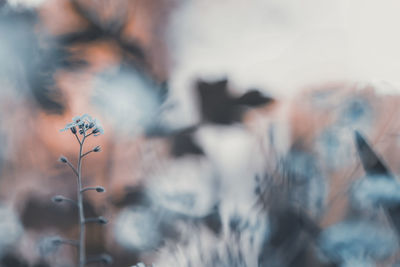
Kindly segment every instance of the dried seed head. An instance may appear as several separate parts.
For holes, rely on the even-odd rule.
[[[71,132],[74,134],[76,134],[77,131],[75,126],[74,126],[70,128]]]
[[[95,152],[100,152],[101,151],[101,147],[100,146],[96,146],[93,150]]]
[[[68,161],[66,157],[64,156],[60,156],[59,161],[63,163],[67,163]]]
[[[101,186],[97,186],[95,190],[100,193],[101,193],[106,191],[104,187]]]

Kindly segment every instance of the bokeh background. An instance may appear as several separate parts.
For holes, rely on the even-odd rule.
[[[84,185],[102,185],[108,190],[104,194],[88,193],[85,199],[86,216],[107,216],[108,225],[88,225],[87,230],[87,251],[89,256],[106,252],[114,258],[113,267],[132,266],[141,261],[158,267],[237,266],[395,266],[399,258],[397,218],[389,209],[397,209],[400,199],[396,176],[399,172],[399,74],[400,66],[399,1],[345,0],[250,0],[0,0],[0,264],[5,267],[32,266],[76,266],[76,251],[68,246],[54,247],[51,241],[55,236],[76,239],[78,216],[76,209],[66,203],[56,204],[50,200],[55,195],[61,194],[75,199],[77,183],[70,169],[57,160],[62,154],[75,164],[79,146],[71,132],[60,132],[73,117],[87,113],[98,119],[106,130],[104,134],[87,140],[86,150],[100,144],[103,152],[90,154],[83,162]],[[393,177],[390,181],[380,179],[370,180],[370,175]],[[383,166],[378,174],[371,170],[377,162]]]

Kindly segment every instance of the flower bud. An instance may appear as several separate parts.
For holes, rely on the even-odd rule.
[[[100,132],[98,128],[96,128],[93,130],[93,134],[99,133]]]
[[[100,146],[96,146],[93,150],[93,152],[100,152],[101,151],[101,147]]]
[[[101,193],[106,191],[104,187],[100,186],[98,186],[94,189],[98,192]]]
[[[89,218],[85,219],[85,223],[91,223],[106,224],[108,223],[108,220],[102,216],[98,216],[100,217]]]
[[[60,156],[59,161],[63,163],[67,163],[68,161],[66,157],[64,156]]]
[[[113,262],[113,260],[111,256],[107,254],[102,254],[101,257],[101,262],[105,263],[103,264],[111,265]]]
[[[74,125],[71,129],[70,127],[71,132],[74,134],[76,134],[77,131],[75,126]]]
[[[54,237],[51,241],[50,239],[51,243],[55,246],[58,246],[62,244],[62,239],[58,237]]]
[[[84,131],[83,130],[79,130],[79,134],[83,135],[84,133]]]
[[[52,201],[55,203],[59,203],[63,201],[64,199],[64,197],[60,195],[55,195],[57,196],[52,197]]]
[[[107,224],[108,222],[108,220],[102,216],[100,216],[96,219],[98,219],[98,223],[101,224]]]

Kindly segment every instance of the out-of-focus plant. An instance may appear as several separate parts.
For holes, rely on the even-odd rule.
[[[144,263],[140,262],[135,265],[130,267],[146,267],[146,266]],[[153,264],[152,265],[148,265],[147,267],[155,267]]]
[[[86,152],[83,151],[84,143],[89,136],[97,136],[105,132],[97,120],[86,114],[73,118],[72,122],[67,124],[65,128],[60,131],[70,131],[76,138],[79,144],[78,162],[76,168],[66,157],[61,156],[59,160],[70,167],[77,178],[77,200],[74,200],[61,195],[57,195],[52,198],[53,202],[57,203],[68,202],[78,207],[79,213],[79,240],[69,240],[60,238],[54,239],[53,244],[58,245],[65,244],[74,246],[78,249],[79,267],[83,267],[86,263],[101,262],[108,264],[112,264],[112,258],[106,254],[90,257],[86,257],[85,246],[85,227],[87,223],[94,223],[105,224],[109,221],[101,216],[93,218],[86,218],[84,214],[83,199],[84,193],[90,191],[95,191],[99,193],[105,192],[105,188],[101,186],[89,187],[82,187],[82,159],[92,152],[100,152],[101,150],[99,145]]]

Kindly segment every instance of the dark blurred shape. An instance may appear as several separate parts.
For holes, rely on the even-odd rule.
[[[261,106],[273,101],[273,99],[269,97],[263,95],[257,90],[253,89],[247,92],[237,99],[235,101],[236,104],[248,106],[253,107]]]
[[[275,207],[270,211],[271,225],[271,231],[270,236],[266,238],[264,245],[259,256],[259,262],[260,266],[285,266],[302,267],[311,266],[308,260],[309,256],[308,255],[311,245],[315,240],[321,231],[319,226],[304,212],[298,209],[291,207],[281,207]],[[316,267],[321,265],[312,265]]]
[[[227,87],[228,81],[226,80],[211,83],[200,81],[198,82],[197,87],[199,93],[201,110],[203,117],[206,121],[212,122],[220,124],[229,124],[239,120],[239,114],[238,110],[234,109],[232,105],[232,100],[229,96],[227,91]]]
[[[108,223],[108,220],[102,216],[98,216],[100,217],[91,218],[87,218],[85,219],[85,223],[91,223],[106,224]]]
[[[117,207],[134,206],[145,205],[149,203],[149,200],[146,194],[146,192],[144,188],[140,186],[129,186],[125,188],[125,192],[126,192],[122,198],[121,199],[112,201],[115,206]]]
[[[67,230],[76,226],[76,222],[78,219],[78,212],[75,206],[71,205],[67,203],[61,207],[61,205],[53,203],[49,200],[49,201],[38,199],[38,197],[29,197],[26,202],[26,204],[21,213],[21,220],[25,228],[41,230],[51,227],[56,227],[60,229]],[[95,211],[93,206],[90,203],[86,202],[84,204],[85,211],[85,215],[92,217],[98,216]]]
[[[1,260],[1,267],[27,267],[29,266],[28,262],[21,257],[11,252],[4,255]]]
[[[105,191],[104,187],[98,186],[95,188],[96,192],[101,193],[105,192],[106,190]]]
[[[373,150],[361,133],[355,130],[355,138],[357,150],[362,164],[364,169],[368,175],[373,176],[380,175],[378,176],[382,176],[394,177],[389,170],[378,156]]]
[[[66,45],[85,43],[89,43],[102,40],[110,40],[117,44],[121,50],[125,61],[130,65],[138,67],[145,67],[146,65],[144,52],[140,45],[135,40],[129,40],[123,36],[123,31],[128,21],[127,17],[124,15],[122,10],[108,21],[104,21],[99,14],[88,8],[78,0],[72,0],[71,5],[75,13],[83,19],[85,20],[88,26],[84,30],[80,30],[75,32],[69,33],[59,37],[59,40]]]
[[[113,259],[110,255],[106,254],[101,254],[97,256],[92,256],[87,258],[86,263],[87,264],[101,263],[107,265],[111,265],[113,263]]]
[[[220,216],[218,207],[215,207],[215,208],[210,214],[206,216],[202,219],[205,225],[217,235],[220,233],[221,233],[222,227],[221,217]]]
[[[289,246],[298,238],[299,234],[303,231],[309,235],[314,238],[319,234],[320,230],[319,226],[310,218],[303,212],[296,210],[293,208],[283,208],[280,210],[276,210],[272,213],[275,215],[271,217],[272,221],[272,233],[269,242],[274,247]]]
[[[250,91],[238,98],[231,96],[228,91],[228,79],[213,82],[197,81],[197,88],[202,116],[205,121],[218,124],[230,124],[241,121],[244,108],[258,107],[259,106],[271,103],[273,99],[262,95],[259,91],[253,90]]]
[[[194,139],[193,134],[197,129],[197,127],[190,127],[176,132],[172,134],[170,138],[171,142],[171,154],[175,157],[181,157],[187,155],[204,155],[204,153],[200,146],[196,143]]]
[[[395,179],[390,170],[386,167],[384,163],[377,155],[359,131],[355,131],[355,135],[357,150],[364,169],[368,176],[364,179]],[[385,205],[384,208],[386,213],[390,219],[396,230],[399,238],[400,238],[400,205]]]

